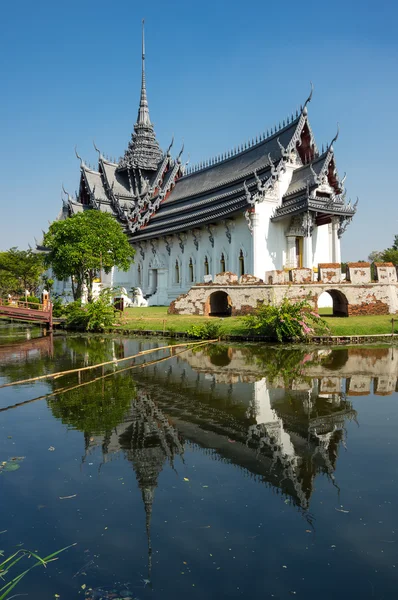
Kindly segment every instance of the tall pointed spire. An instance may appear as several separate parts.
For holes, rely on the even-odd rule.
[[[139,109],[138,111],[137,124],[151,125],[146,91],[145,65],[145,22],[143,18],[142,23],[142,73],[141,92]]]
[[[134,131],[124,156],[119,163],[119,169],[133,168],[138,168],[151,171],[157,170],[159,163],[163,159],[163,154],[156,138],[153,126],[150,120],[146,89],[145,62],[145,42],[144,19],[142,25],[141,83],[141,92],[137,120],[134,126]]]

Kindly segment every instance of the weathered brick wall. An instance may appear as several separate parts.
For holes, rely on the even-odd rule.
[[[391,263],[375,263],[377,278],[378,282],[383,283],[397,283],[397,274],[396,267]]]
[[[370,264],[365,262],[360,262],[356,263],[347,263],[347,280],[354,284],[363,284],[371,282],[371,277]]]
[[[238,277],[235,273],[229,272],[221,272],[223,273],[216,274],[214,280],[214,284],[224,285],[238,283]]]
[[[255,310],[259,302],[279,305],[286,296],[292,302],[307,300],[316,309],[319,296],[326,291],[332,292],[336,309],[343,313],[346,309],[349,315],[382,315],[398,313],[398,284],[385,284],[375,283],[364,285],[359,284],[343,283],[339,285],[326,283],[275,285],[256,283],[248,284],[231,283],[227,285],[219,285],[215,283],[194,285],[188,293],[180,296],[170,304],[169,313],[174,314],[182,314],[207,315],[211,312],[211,295],[216,292],[222,292],[228,300],[232,315],[245,315]]]
[[[369,395],[370,393],[371,382],[372,380],[370,376],[364,375],[355,374],[347,380],[347,388],[346,392],[348,396],[354,396]]]
[[[245,274],[239,278],[239,284],[264,284],[263,280],[253,275]]]
[[[306,268],[296,268],[289,271],[291,281],[296,284],[309,283],[313,282],[313,273],[312,269]]]
[[[318,281],[326,283],[341,283],[341,263],[322,263],[318,265]]]
[[[285,271],[281,270],[271,270],[265,272],[265,283],[269,285],[276,285],[285,284],[288,282],[289,278],[289,273]]]

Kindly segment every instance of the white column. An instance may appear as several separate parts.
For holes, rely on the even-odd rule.
[[[297,266],[296,261],[296,236],[286,236],[287,244],[287,256],[286,265],[284,265],[288,268],[294,268]]]
[[[337,263],[341,263],[341,255],[340,240],[338,236],[339,222],[339,217],[332,217],[332,245],[333,253],[332,258],[333,262]]]
[[[265,274],[263,271],[265,246],[266,242],[260,239],[259,220],[258,216],[255,212],[251,214],[252,235],[253,241],[253,275],[263,279]]]
[[[312,258],[312,236],[310,235],[306,235],[303,239],[303,267],[312,269],[313,265]]]

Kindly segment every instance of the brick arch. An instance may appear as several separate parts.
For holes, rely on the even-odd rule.
[[[349,317],[349,304],[346,295],[342,291],[335,289],[326,289],[321,292],[323,293],[327,293],[331,296],[333,304],[333,316],[342,317]],[[318,298],[319,300],[319,296],[322,294],[319,294]]]
[[[216,290],[209,294],[205,303],[204,315],[209,316],[231,316],[232,312],[232,302],[230,297],[226,291],[220,290]]]

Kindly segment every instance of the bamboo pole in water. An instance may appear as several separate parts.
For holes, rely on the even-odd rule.
[[[77,389],[79,388],[104,379],[123,372],[139,368],[144,368],[151,365],[159,363],[179,355],[187,351],[190,348],[186,348],[174,354],[170,353],[169,356],[154,360],[149,362],[136,365],[132,365],[123,369],[100,376],[83,383],[77,385],[61,388],[50,393],[12,405],[0,409],[0,413],[41,400]],[[209,342],[199,342],[194,345],[199,346]],[[211,340],[213,342],[219,340]]]
[[[162,350],[173,349],[183,346],[185,347],[196,346],[217,342],[218,338],[213,340],[208,340],[201,342],[194,342],[170,345],[151,349],[142,351],[134,355],[120,359],[116,359],[98,364],[59,372],[40,376],[33,378],[8,383],[0,385],[0,389],[17,385],[34,382],[46,379],[55,379],[69,374],[78,373],[89,370],[134,359],[141,356]]]

